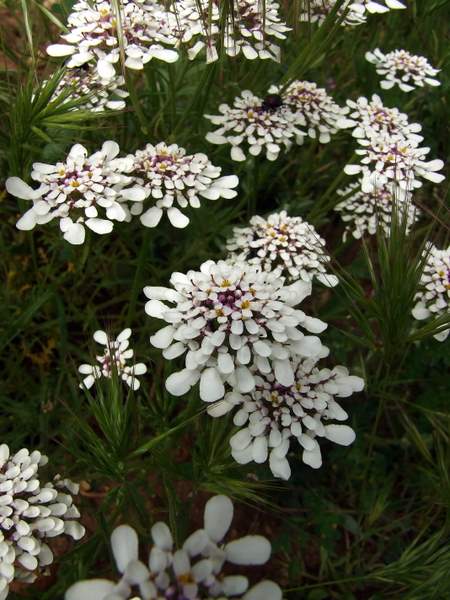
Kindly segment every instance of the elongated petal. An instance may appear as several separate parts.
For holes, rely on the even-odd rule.
[[[264,564],[269,560],[271,553],[271,545],[269,541],[262,536],[256,535],[249,535],[233,541],[229,543],[225,546],[225,551],[228,561],[234,564],[241,565],[260,565]]]
[[[232,521],[234,512],[233,504],[227,496],[221,495],[217,495],[212,498],[206,503],[204,513],[204,528],[207,534],[212,541],[218,543],[223,539],[228,531]]]
[[[99,579],[93,579],[78,582],[71,586],[65,593],[65,600],[101,600],[109,594],[113,593],[115,588],[115,584],[107,580]]]
[[[123,573],[130,562],[138,560],[138,536],[134,529],[127,525],[121,525],[114,530],[111,536],[111,547],[119,572]]]

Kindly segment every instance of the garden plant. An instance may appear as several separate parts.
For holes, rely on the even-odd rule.
[[[0,598],[52,600],[445,600],[450,598],[450,412],[449,403],[450,263],[448,189],[450,58],[450,0],[0,0],[0,262],[3,279],[0,294]]]

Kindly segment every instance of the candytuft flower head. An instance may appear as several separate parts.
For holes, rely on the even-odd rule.
[[[113,221],[124,221],[128,214],[122,204],[124,191],[124,187],[130,185],[131,179],[123,174],[127,167],[127,159],[118,159],[119,147],[116,142],[106,141],[101,150],[89,156],[86,148],[79,144],[74,145],[70,151],[65,162],[60,162],[55,165],[34,162],[31,178],[41,184],[38,189],[33,189],[18,177],[10,177],[6,182],[6,188],[9,193],[19,198],[33,201],[33,206],[20,219],[17,224],[18,229],[31,230],[37,225],[48,223],[54,219],[59,219],[60,227],[66,241],[72,244],[83,244],[85,237],[85,226],[99,234],[107,234],[113,230]],[[144,193],[139,189],[126,189],[127,200],[144,200]]]
[[[30,453],[25,447],[12,456],[6,443],[0,446],[0,598],[7,598],[9,585],[14,579],[31,584],[38,575],[44,574],[47,568],[53,561],[53,553],[47,542],[52,538],[65,534],[78,541],[84,534],[86,529],[78,522],[80,514],[73,502],[72,495],[78,494],[78,486],[67,479],[62,479],[58,476],[51,482],[42,485],[39,476],[39,469],[47,464],[48,458],[36,450]]]
[[[104,378],[112,378],[115,372],[132,390],[137,390],[140,386],[140,382],[136,377],[146,373],[147,369],[146,365],[142,363],[135,363],[129,366],[127,362],[134,357],[134,351],[129,348],[129,339],[131,335],[131,329],[127,328],[122,331],[115,339],[110,337],[106,332],[99,330],[94,333],[93,337],[96,342],[105,347],[103,354],[96,357],[98,365],[81,364],[79,368],[81,374],[86,375],[79,387],[91,388],[96,379]]]
[[[264,149],[268,160],[276,161],[281,150],[290,148],[293,142],[301,145],[306,137],[316,138],[322,143],[330,142],[330,136],[339,129],[338,123],[349,109],[339,107],[323,88],[318,88],[315,83],[306,81],[294,81],[283,91],[279,86],[270,86],[268,95],[263,99],[245,90],[240,97],[235,98],[232,108],[227,103],[219,106],[220,115],[205,115],[214,125],[219,125],[219,129],[206,135],[206,139],[213,144],[231,144],[231,158],[236,161],[245,161],[247,152],[241,146],[248,146],[248,152],[254,156],[259,156]]]
[[[230,440],[232,454],[236,461],[242,464],[246,464],[252,461],[263,463],[269,460],[270,469],[275,477],[289,479],[291,470],[286,456],[289,450],[291,437],[295,437],[303,450],[302,461],[315,469],[322,465],[321,449],[317,440],[324,438],[341,445],[349,445],[355,440],[355,433],[350,427],[339,423],[348,419],[348,415],[336,401],[335,397],[342,398],[361,391],[365,382],[359,377],[349,375],[348,370],[341,366],[319,369],[316,365],[318,359],[309,359],[296,362],[294,367],[295,379],[294,384],[288,387],[280,385],[271,374],[256,376],[256,387],[250,394],[245,396],[242,404],[234,416],[234,424],[241,428]]]
[[[123,600],[140,597],[150,600],[176,599],[209,600],[213,598],[234,598],[238,600],[282,600],[282,592],[277,584],[269,580],[261,581],[249,589],[247,576],[229,574],[230,565],[249,566],[263,565],[269,560],[271,553],[271,544],[264,536],[250,535],[228,542],[223,542],[233,520],[234,506],[228,497],[220,495],[213,497],[206,503],[204,513],[204,526],[190,535],[179,549],[175,548],[172,533],[164,522],[156,522],[151,529],[153,543],[146,565],[139,560],[139,541],[135,530],[127,525],[118,526],[111,535],[111,545],[118,571],[123,575],[118,583],[103,579],[88,580],[77,582],[66,591],[65,600],[110,600]]]
[[[318,319],[307,316],[303,311],[294,308],[311,292],[311,284],[300,280],[286,287],[278,272],[266,272],[243,261],[207,261],[201,265],[200,271],[190,271],[186,274],[173,273],[171,279],[173,289],[161,287],[145,287],[144,292],[149,300],[145,309],[148,315],[165,321],[169,324],[149,339],[154,347],[163,349],[163,356],[170,361],[185,354],[185,368],[170,375],[166,381],[166,388],[172,395],[181,396],[199,381],[201,399],[206,402],[214,402],[223,398],[232,407],[240,393],[248,393],[255,388],[255,373],[270,373],[273,369],[276,382],[289,386],[294,383],[292,360],[299,356],[306,357],[326,355],[327,351],[318,337],[305,335],[300,328],[312,333],[321,333],[327,325]],[[175,305],[171,309],[165,302]]]
[[[426,261],[420,281],[420,288],[415,297],[416,304],[412,312],[414,318],[420,320],[427,319],[449,313],[450,293],[450,246],[446,249],[439,249],[431,243],[425,250],[427,254]],[[439,341],[444,341],[448,336],[450,332],[450,328],[433,335]]]
[[[125,55],[125,67],[137,70],[141,70],[145,64],[154,58],[170,63],[178,60],[178,53],[173,48],[177,41],[164,18],[164,9],[161,5],[130,0],[122,0],[120,4],[120,15],[116,14],[112,3],[104,0],[95,0],[91,2],[84,0],[78,0],[68,18],[68,33],[61,36],[65,43],[50,45],[47,49],[48,55],[58,57],[70,57],[67,63],[68,68],[79,67],[88,62],[94,64],[99,76],[103,80],[115,79],[122,48]],[[119,43],[118,20],[120,20],[121,35]]]
[[[375,65],[377,73],[383,77],[380,83],[381,89],[390,89],[397,85],[403,92],[410,92],[416,87],[424,87],[426,84],[432,86],[439,86],[440,82],[434,77],[439,73],[438,69],[433,68],[425,57],[413,55],[404,50],[395,50],[385,54],[377,47],[373,52],[367,52],[365,55],[366,60]]]
[[[70,95],[65,98],[67,102],[81,99],[85,100],[84,104],[76,106],[80,108],[94,112],[99,112],[107,110],[120,110],[124,109],[126,105],[124,99],[128,97],[128,92],[122,88],[125,84],[125,79],[121,76],[116,76],[111,79],[103,80],[96,71],[88,64],[71,69],[67,69],[60,81],[54,95],[55,98],[70,91]]]
[[[337,276],[327,273],[326,263],[330,262],[330,258],[325,251],[325,242],[318,234],[313,226],[306,222],[300,217],[289,217],[286,211],[269,215],[266,219],[255,215],[250,221],[249,226],[244,228],[236,227],[233,232],[233,236],[227,243],[227,248],[237,260],[245,261],[252,265],[260,265],[265,272],[280,269],[282,275],[288,280],[294,281],[300,279],[310,282],[314,277],[328,287],[332,287],[338,283]]]
[[[294,122],[297,127],[303,128],[307,131],[307,135],[312,138],[317,138],[320,143],[326,143],[330,141],[331,137],[339,128],[338,124],[343,115],[348,112],[348,108],[343,108],[336,104],[333,99],[324,88],[319,88],[316,83],[307,81],[294,81],[282,93],[280,88],[276,86],[272,86],[269,90],[269,94],[276,94],[281,93],[283,105],[289,108],[293,116]],[[301,133],[296,140],[298,144],[302,144],[305,134]]]
[[[390,182],[394,182],[399,185],[402,190],[409,191],[422,186],[422,178],[439,184],[445,177],[437,172],[443,168],[443,161],[438,159],[428,161],[424,160],[431,149],[427,147],[418,147],[417,142],[410,138],[406,139],[401,135],[374,135],[369,139],[361,138],[357,140],[363,148],[356,150],[356,154],[362,156],[360,164],[347,164],[344,170],[347,175],[362,175],[361,187],[364,192],[371,193],[375,187],[380,187]]]
[[[149,227],[155,227],[159,223],[164,211],[167,211],[168,218],[174,227],[183,228],[189,223],[189,219],[178,207],[184,209],[190,206],[197,209],[200,205],[200,197],[212,200],[223,198],[230,199],[236,197],[237,193],[235,189],[240,181],[234,175],[220,177],[221,168],[213,165],[205,154],[199,153],[188,155],[185,150],[175,144],[167,145],[162,142],[155,146],[148,144],[143,150],[139,150],[133,155],[128,157],[132,162],[132,172],[137,188],[146,198],[145,203],[135,203],[131,208],[131,213],[135,215],[140,214],[140,219],[143,225]]]
[[[242,92],[240,96],[235,99],[231,108],[227,103],[219,106],[220,115],[205,115],[206,118],[219,127],[216,131],[208,133],[206,137],[207,141],[214,144],[231,144],[231,159],[237,161],[245,161],[247,152],[254,156],[259,156],[264,150],[267,159],[273,161],[277,159],[282,148],[289,149],[296,137],[303,138],[304,134],[295,125],[293,116],[288,108],[283,105],[283,100],[279,96],[272,94],[265,99],[260,98],[247,90]]]
[[[217,0],[182,0],[173,8],[180,26],[182,43],[190,42],[193,38],[195,42],[188,52],[189,58],[193,59],[201,51],[206,48],[207,62],[212,62],[218,59],[217,45],[223,45],[224,52],[231,58],[242,54],[248,60],[265,59],[280,60],[280,49],[275,40],[286,40],[286,33],[291,30],[281,19],[279,15],[279,3],[273,0],[265,0],[264,5],[258,0],[234,0],[228,11],[224,21],[222,8]]]
[[[401,9],[406,7],[403,3],[398,0],[344,0],[336,14],[336,18],[342,18],[341,26],[355,26],[366,22],[368,13],[383,13],[387,12],[391,9]],[[300,20],[308,22],[322,24],[337,4],[337,0],[309,0],[309,2],[303,11],[300,16]]]
[[[365,234],[374,235],[380,227],[386,235],[390,233],[393,209],[397,209],[398,221],[406,220],[406,233],[408,233],[413,225],[420,217],[420,210],[411,203],[412,194],[389,183],[379,187],[375,187],[371,192],[364,192],[361,188],[361,183],[354,182],[345,188],[337,190],[337,194],[343,198],[335,208],[346,225],[343,236],[344,241],[350,231],[355,239],[359,239]]]
[[[423,136],[417,135],[422,129],[421,124],[415,123],[409,123],[408,116],[397,109],[384,106],[382,100],[378,95],[374,94],[370,100],[364,97],[360,97],[355,101],[347,100],[347,104],[350,110],[350,114],[340,119],[338,123],[341,128],[353,128],[352,135],[356,138],[369,138],[379,135],[400,135],[419,143],[423,140]]]

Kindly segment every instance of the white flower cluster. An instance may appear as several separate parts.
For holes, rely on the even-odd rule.
[[[341,445],[349,445],[355,440],[355,433],[349,426],[335,423],[347,420],[348,415],[336,401],[334,397],[343,398],[364,389],[364,381],[359,377],[351,376],[345,367],[337,366],[331,370],[326,368],[319,369],[316,365],[318,359],[307,359],[296,363],[294,367],[295,380],[293,385],[287,387],[279,384],[272,374],[256,376],[256,387],[250,394],[243,396],[242,402],[234,416],[234,424],[240,428],[230,439],[233,458],[242,465],[254,461],[261,464],[269,460],[270,468],[274,476],[287,480],[292,473],[286,456],[289,450],[291,437],[295,437],[303,451],[302,461],[317,470],[322,464],[321,452],[318,440],[324,438]]]
[[[140,216],[141,223],[147,227],[156,227],[160,221],[164,211],[167,211],[167,215],[173,227],[184,228],[189,222],[189,218],[180,211],[176,204],[183,209],[189,206],[196,208],[200,207],[200,197],[215,200],[222,198],[230,199],[235,197],[237,193],[234,188],[238,185],[239,180],[235,175],[220,177],[221,168],[213,165],[205,154],[199,153],[192,155],[187,155],[184,149],[174,144],[168,146],[164,143],[160,143],[155,146],[150,144],[129,157],[133,164],[132,168],[135,184],[145,196],[145,201],[141,203],[135,203],[131,208],[131,214]]]
[[[72,244],[82,244],[85,239],[85,226],[100,235],[112,232],[114,221],[129,221],[133,215],[141,215],[140,220],[145,226],[154,227],[159,223],[164,209],[174,227],[186,227],[190,220],[173,204],[177,203],[182,208],[200,206],[199,196],[212,200],[236,197],[237,176],[220,177],[221,169],[212,165],[205,154],[187,155],[184,149],[174,145],[159,144],[155,146],[147,145],[145,149],[119,159],[119,145],[115,142],[109,141],[104,143],[101,150],[88,157],[87,149],[78,144],[72,147],[65,162],[54,165],[34,163],[31,178],[41,184],[38,189],[33,189],[18,177],[10,177],[5,184],[8,192],[16,197],[33,201],[33,206],[18,220],[17,227],[22,230],[28,230],[57,218],[65,239]],[[143,212],[147,204],[151,205]]]
[[[339,121],[339,128],[352,128],[352,135],[356,138],[370,138],[379,136],[400,135],[404,137],[415,141],[419,144],[424,138],[418,134],[422,129],[421,125],[417,123],[409,123],[408,117],[405,113],[401,113],[397,108],[386,107],[379,96],[374,94],[370,100],[364,97],[360,97],[355,101],[351,100],[347,100],[347,105],[350,111],[350,113]]]
[[[443,161],[439,159],[429,161],[425,160],[431,148],[425,147],[418,147],[417,142],[413,139],[398,135],[386,135],[374,136],[370,139],[363,138],[358,140],[362,148],[356,149],[356,154],[362,157],[360,164],[347,164],[344,170],[349,175],[362,175],[361,187],[364,192],[372,192],[375,188],[391,183],[397,184],[402,190],[411,191],[422,186],[421,178],[437,183],[444,181],[444,175],[438,173],[443,167]]]
[[[115,372],[132,390],[137,390],[140,386],[140,382],[136,377],[146,373],[148,367],[143,363],[135,363],[129,366],[127,362],[134,357],[134,350],[129,348],[129,339],[131,335],[131,329],[127,328],[122,331],[115,339],[111,337],[105,332],[101,330],[96,331],[93,335],[93,339],[99,344],[105,347],[103,354],[96,356],[99,365],[82,364],[78,369],[80,373],[86,376],[80,386],[88,389],[92,387],[97,379],[104,378],[112,378]]]
[[[318,87],[316,83],[307,81],[293,81],[283,92],[278,86],[272,86],[269,90],[270,94],[281,94],[283,105],[287,106],[293,115],[295,124],[299,127],[304,127],[309,137],[316,139],[321,143],[327,143],[331,140],[331,135],[337,132],[340,127],[339,124],[343,116],[348,112],[348,108],[343,108],[336,104],[333,99],[324,88]],[[302,145],[305,134],[301,134],[297,136],[297,143]]]
[[[349,113],[339,121],[340,128],[350,128],[360,147],[354,152],[361,157],[360,164],[347,164],[344,170],[347,175],[358,175],[360,179],[358,184],[352,184],[336,193],[344,198],[335,208],[341,214],[344,221],[349,223],[344,233],[344,238],[351,229],[355,238],[359,238],[365,233],[374,234],[379,225],[387,234],[390,230],[393,205],[396,203],[400,219],[405,218],[406,226],[408,230],[421,214],[411,203],[411,191],[422,186],[422,178],[439,184],[445,177],[439,173],[443,166],[443,161],[438,159],[426,161],[430,148],[418,146],[423,139],[419,133],[422,127],[416,123],[409,123],[408,116],[397,109],[386,107],[379,96],[373,95],[371,99],[361,97],[355,101],[347,100]]]
[[[390,233],[393,209],[397,211],[397,217],[400,224],[404,219],[407,234],[413,225],[420,217],[420,210],[411,203],[412,195],[408,192],[390,184],[374,188],[372,192],[364,192],[361,188],[361,183],[354,182],[345,188],[337,190],[337,194],[344,199],[336,205],[335,209],[340,215],[346,225],[343,236],[344,242],[350,232],[354,238],[359,239],[365,234],[374,235],[380,227],[388,237]]]
[[[39,468],[47,464],[48,459],[36,450],[30,453],[25,447],[12,456],[6,443],[0,446],[0,600],[4,600],[8,595],[9,584],[14,580],[32,583],[53,561],[53,553],[45,541],[65,533],[77,541],[85,534],[84,527],[77,522],[81,514],[73,503],[72,494],[78,494],[78,486],[69,480],[55,477],[54,481],[42,485],[38,476]]]
[[[95,69],[102,80],[111,80],[116,78],[121,52],[125,55],[125,67],[139,70],[154,57],[169,63],[178,60],[178,53],[173,48],[177,40],[172,34],[170,26],[165,18],[165,10],[161,5],[140,0],[121,0],[120,14],[116,14],[113,4],[108,0],[77,0],[68,18],[68,33],[61,36],[65,43],[50,45],[47,49],[48,55],[57,57],[68,56],[67,68],[79,67],[87,63]]]
[[[99,96],[103,100],[94,102],[97,109],[114,91],[116,95],[124,81],[119,72],[119,64],[123,54],[125,67],[134,70],[142,70],[149,61],[157,59],[170,63],[178,60],[178,47],[185,44],[188,48],[188,57],[193,60],[201,50],[205,48],[208,63],[218,59],[217,45],[222,44],[227,55],[235,56],[241,53],[248,59],[258,58],[279,60],[281,50],[274,40],[284,40],[289,29],[280,19],[278,1],[266,0],[263,6],[259,0],[236,0],[223,23],[223,11],[218,1],[202,0],[179,0],[170,4],[149,0],[121,0],[118,13],[110,0],[77,0],[68,18],[68,32],[61,36],[63,42],[47,46],[47,53],[54,57],[68,57],[67,64],[69,71],[66,78],[71,85],[79,85],[75,95],[83,95],[86,84],[93,83],[95,93],[93,97]],[[113,99],[112,110],[124,107]],[[84,74],[79,72],[80,67],[85,70]]]
[[[126,199],[143,200],[145,196],[141,190],[130,188],[125,191],[125,187],[131,184],[132,180],[124,174],[126,170],[126,161],[116,158],[120,149],[116,142],[106,141],[101,150],[89,156],[86,148],[79,144],[74,145],[70,151],[65,162],[60,162],[55,165],[34,162],[31,178],[41,184],[38,189],[33,189],[19,178],[13,176],[7,180],[6,187],[9,193],[19,198],[33,201],[33,206],[18,220],[17,227],[22,230],[31,230],[37,225],[45,224],[54,219],[59,219],[60,228],[66,240],[72,244],[83,244],[85,237],[85,226],[99,234],[106,234],[112,231],[114,221],[124,221],[128,216],[122,202],[126,194]]]
[[[148,299],[145,309],[148,315],[165,321],[169,324],[150,338],[152,345],[163,350],[163,356],[170,361],[185,354],[185,369],[170,375],[166,381],[166,388],[172,395],[181,396],[199,381],[201,400],[210,403],[225,398],[223,405],[236,403],[236,393],[249,393],[256,387],[255,373],[267,374],[273,372],[276,381],[285,386],[294,385],[293,361],[300,357],[315,357],[327,352],[317,336],[304,335],[302,329],[312,333],[320,333],[328,326],[318,319],[307,316],[303,311],[293,308],[311,293],[311,284],[300,280],[286,287],[278,272],[268,272],[244,262],[228,261],[207,261],[201,265],[200,271],[190,271],[186,274],[173,273],[171,279],[173,289],[162,287],[145,287],[144,292]],[[170,308],[165,302],[175,305]]]
[[[301,279],[305,281],[310,281],[314,278],[328,287],[332,287],[338,284],[337,276],[327,273],[327,264],[331,259],[325,251],[325,242],[318,234],[314,227],[299,217],[289,217],[286,211],[270,214],[266,219],[260,216],[252,217],[248,226],[243,228],[239,227],[234,228],[233,235],[227,242],[227,249],[232,253],[230,259],[246,262],[251,265],[259,266],[265,271],[272,271],[278,269],[282,276],[291,281]]]
[[[179,24],[179,30],[178,37],[182,43],[194,43],[188,51],[188,56],[192,59],[201,51],[206,50],[207,63],[218,59],[217,46],[223,45],[224,52],[229,56],[234,57],[242,54],[246,59],[253,60],[259,58],[280,61],[280,49],[276,41],[286,39],[286,33],[291,30],[279,17],[279,3],[273,0],[267,0],[263,3],[259,0],[235,0],[227,9],[225,20],[223,7],[218,0],[179,0],[174,5],[174,12]]]
[[[282,600],[282,592],[277,584],[269,580],[260,581],[249,589],[249,581],[245,576],[230,574],[228,564],[242,566],[248,565],[255,566],[266,564],[271,554],[271,544],[264,536],[250,535],[228,542],[223,541],[231,525],[234,514],[233,504],[227,496],[213,496],[204,507],[204,526],[190,535],[180,549],[176,549],[171,531],[164,522],[156,522],[151,529],[153,543],[146,564],[139,560],[139,541],[135,530],[127,525],[118,526],[111,535],[111,546],[117,568],[122,575],[119,582],[102,579],[86,580],[75,583],[66,591],[65,600],[122,600],[142,598],[142,600],[206,600],[232,598],[236,600]]]
[[[425,57],[413,55],[403,49],[390,52],[385,55],[378,47],[372,52],[367,52],[365,55],[366,60],[375,65],[377,74],[383,77],[380,83],[382,89],[390,89],[397,85],[403,92],[410,92],[416,87],[424,87],[426,84],[432,86],[439,86],[440,82],[434,77],[439,73],[438,69],[433,68]]]
[[[220,145],[231,144],[231,159],[235,161],[245,161],[246,155],[242,146],[247,144],[249,153],[254,156],[259,156],[264,150],[267,159],[273,161],[277,159],[282,148],[289,149],[296,137],[302,135],[294,122],[292,112],[284,106],[281,98],[274,95],[263,99],[246,90],[234,100],[232,107],[225,103],[219,106],[220,115],[205,115],[214,125],[218,125],[219,129],[206,135],[206,140],[211,143]]]
[[[336,18],[342,18],[341,26],[355,26],[366,22],[368,14],[378,14],[385,13],[392,9],[402,9],[407,7],[403,3],[398,0],[345,0],[338,9]],[[322,24],[337,4],[337,0],[309,0],[300,16],[300,21]]]
[[[67,69],[60,81],[54,95],[55,99],[64,94],[66,102],[71,102],[82,99],[84,103],[76,106],[94,112],[101,112],[107,110],[120,110],[124,109],[126,104],[124,99],[128,97],[128,92],[122,88],[125,84],[125,80],[121,75],[109,80],[102,79],[98,73],[87,64],[80,67],[76,67],[72,69]]]
[[[426,261],[420,282],[420,289],[415,296],[416,304],[412,312],[415,319],[422,320],[432,317],[437,317],[450,312],[449,306],[450,300],[450,246],[446,249],[442,250],[431,244],[426,250]],[[450,328],[440,332],[433,337],[439,341],[444,341],[448,336],[450,332]]]
[[[219,127],[216,131],[207,133],[206,139],[213,144],[231,144],[231,160],[242,161],[246,159],[245,146],[251,155],[258,156],[264,149],[267,159],[273,161],[277,159],[281,150],[290,148],[293,143],[302,144],[306,136],[317,138],[322,143],[329,142],[331,134],[337,131],[339,122],[348,110],[337,105],[323,88],[318,88],[315,83],[303,81],[293,81],[283,92],[278,86],[272,86],[264,99],[256,96],[251,91],[245,91],[233,101],[233,106],[223,104],[219,106],[220,115],[205,115],[206,118]]]

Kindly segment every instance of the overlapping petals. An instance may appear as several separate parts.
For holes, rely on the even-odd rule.
[[[130,189],[132,180],[124,174],[127,169],[126,159],[117,158],[119,151],[118,143],[111,141],[106,141],[100,150],[89,156],[87,149],[78,143],[72,147],[65,161],[53,165],[41,163],[34,163],[31,178],[40,183],[39,189],[34,189],[17,177],[10,177],[5,184],[9,193],[19,198],[33,201],[33,206],[17,221],[17,227],[22,230],[31,230],[37,225],[45,224],[55,219],[59,219],[59,224],[65,240],[72,244],[79,245],[85,241],[85,226],[99,234],[107,234],[113,230],[113,221],[124,221],[127,217],[127,211],[122,204],[124,188],[128,186],[127,198],[133,197],[137,201],[144,199],[144,193],[138,189]]]
[[[102,80],[108,81],[116,78],[122,50],[125,56],[125,67],[136,70],[142,70],[144,65],[154,58],[170,63],[178,60],[178,53],[173,47],[177,41],[166,18],[163,6],[157,3],[147,3],[141,0],[123,0],[120,4],[120,14],[116,14],[114,6],[110,1],[98,0],[91,2],[84,0],[77,0],[68,18],[68,33],[61,35],[63,43],[50,45],[47,49],[49,55],[59,57],[69,57],[66,65],[69,69],[91,63]]]
[[[85,534],[84,528],[78,521],[80,514],[71,497],[78,493],[78,485],[57,475],[52,482],[41,484],[39,477],[39,469],[47,465],[48,459],[37,450],[30,452],[25,447],[12,456],[6,443],[0,446],[0,598],[5,599],[8,594],[9,584],[15,580],[31,583],[53,562],[53,553],[48,543],[49,539],[65,534],[77,540]]]
[[[264,152],[268,160],[275,161],[282,150],[288,150],[293,143],[302,144],[307,136],[318,139],[319,143],[326,143],[339,128],[339,122],[349,109],[339,107],[327,93],[325,89],[317,87],[316,83],[304,81],[294,81],[284,91],[278,86],[270,86],[267,97],[261,98],[246,90],[234,100],[233,105],[223,104],[219,106],[220,115],[205,115],[218,129],[207,134],[206,139],[213,144],[231,144],[231,158],[236,161],[245,161],[247,152],[254,156],[258,156]]]
[[[431,148],[425,147],[419,147],[415,140],[398,135],[393,136],[387,135],[378,135],[370,139],[360,138],[358,141],[362,148],[358,148],[355,153],[361,157],[360,164],[348,164],[344,170],[349,175],[361,175],[361,190],[370,194],[377,187],[383,186],[391,182],[396,183],[402,190],[409,191],[421,187],[423,178],[438,184],[444,180],[444,176],[438,172],[443,168],[443,161],[439,159],[429,161],[425,160]]]
[[[271,553],[271,544],[264,536],[250,535],[228,542],[223,542],[233,520],[234,506],[227,496],[214,496],[205,504],[203,528],[192,533],[185,541],[181,548],[176,549],[170,528],[163,522],[158,522],[153,525],[151,532],[153,542],[146,565],[139,560],[139,539],[134,529],[127,525],[118,526],[111,535],[111,545],[117,568],[122,576],[118,583],[103,579],[80,581],[67,590],[64,600],[127,600],[138,595],[145,600],[159,600],[163,598],[174,598],[194,600],[208,600],[232,597],[238,600],[282,600],[282,592],[278,585],[271,581],[261,581],[249,589],[248,577],[230,574],[230,565],[262,566],[269,560]]]
[[[185,209],[189,206],[193,208],[200,208],[200,197],[212,200],[223,198],[229,199],[233,198],[238,194],[235,190],[238,184],[238,179],[235,175],[221,177],[221,168],[213,165],[205,154],[199,153],[188,155],[185,150],[175,144],[169,145],[162,142],[156,145],[148,144],[143,150],[139,150],[133,155],[128,157],[132,164],[132,173],[136,186],[145,197],[145,201],[141,203],[135,203],[131,208],[131,214],[140,216],[140,220],[143,225],[149,227],[154,227],[158,225],[165,210],[171,223],[176,228],[185,228],[189,222],[189,218],[179,209]]]
[[[382,14],[387,12],[392,9],[402,9],[407,7],[398,0],[345,0],[338,9],[336,13],[336,18],[341,19],[341,26],[354,26],[366,23],[368,14]],[[338,0],[310,0],[300,15],[300,21],[322,24],[336,6]]]
[[[326,324],[295,308],[311,291],[311,284],[300,280],[286,287],[278,272],[266,272],[245,262],[227,261],[207,261],[201,265],[200,271],[190,271],[186,274],[173,273],[171,279],[172,288],[147,287],[143,290],[147,298],[146,311],[149,316],[167,321],[167,325],[150,338],[152,345],[163,350],[163,355],[168,361],[184,355],[185,368],[170,375],[166,381],[166,389],[175,396],[185,395],[198,381],[201,400],[212,403],[225,397],[224,405],[231,409],[236,402],[237,394],[251,392],[255,386],[255,373],[274,373],[275,379],[283,385],[290,386],[294,383],[293,358],[327,355],[327,350],[316,335],[326,329]]]
[[[393,51],[385,54],[377,47],[374,51],[368,52],[364,55],[368,61],[376,66],[376,71],[382,78],[380,85],[382,89],[390,89],[397,85],[403,92],[410,92],[417,87],[432,86],[439,86],[440,82],[435,78],[440,70],[433,68],[425,57],[414,55],[402,49]]]
[[[266,219],[259,216],[252,217],[248,226],[242,228],[238,227],[234,229],[232,238],[227,241],[227,249],[232,253],[230,258],[234,257],[239,261],[245,261],[252,265],[260,266],[267,272],[278,269],[286,280],[295,281],[299,279],[310,282],[314,277],[328,287],[332,287],[338,283],[337,276],[327,273],[327,264],[331,259],[325,251],[325,242],[318,234],[314,227],[299,217],[289,217],[286,211],[270,214]]]
[[[273,476],[288,480],[292,472],[287,457],[289,451],[291,438],[296,438],[302,450],[302,461],[315,469],[323,465],[319,441],[321,437],[341,445],[349,445],[355,440],[355,433],[349,426],[340,424],[349,416],[334,399],[347,397],[363,390],[364,382],[360,377],[350,375],[345,367],[339,366],[329,369],[316,367],[317,359],[308,359],[297,362],[294,368],[295,377],[294,384],[288,387],[279,384],[272,374],[264,375],[256,375],[256,387],[250,394],[244,396],[243,402],[234,416],[234,424],[240,428],[232,437],[230,441],[233,456],[238,463],[246,464],[252,461],[262,464],[268,460]]]
[[[207,62],[212,62],[218,59],[218,47],[222,46],[225,53],[231,57],[242,55],[248,60],[265,59],[280,60],[280,48],[277,41],[286,39],[286,34],[290,29],[281,19],[279,13],[279,3],[273,0],[266,0],[263,5],[260,0],[236,0],[227,9],[225,20],[223,10],[218,0],[181,0],[173,7],[179,24],[179,36],[181,43],[189,46],[188,55],[191,59],[195,58],[201,51],[206,53]]]
[[[446,249],[439,249],[431,243],[426,250],[426,261],[420,282],[420,287],[415,297],[416,304],[412,312],[415,319],[424,320],[450,313],[449,305],[450,301],[450,246]],[[445,341],[450,332],[450,328],[438,333],[433,337],[439,341]]]
[[[365,138],[370,139],[379,135],[384,136],[399,135],[419,143],[423,140],[422,136],[418,135],[422,128],[420,124],[416,123],[410,123],[408,117],[405,113],[401,113],[397,108],[390,108],[385,106],[379,96],[374,94],[370,100],[364,97],[360,97],[355,101],[347,100],[347,105],[350,109],[350,113],[339,121],[340,128],[352,128],[352,135],[356,138]]]
[[[125,108],[125,99],[130,94],[123,88],[125,84],[124,78],[120,75],[110,79],[102,79],[98,72],[88,64],[85,65],[66,70],[55,92],[54,97],[57,98],[64,94],[66,101],[71,102],[82,99],[82,104],[77,103],[76,108],[80,108],[94,112],[101,112],[107,110],[121,110]]]
[[[420,217],[420,210],[412,204],[412,194],[391,184],[376,187],[370,192],[364,192],[361,188],[361,182],[355,182],[337,191],[338,196],[344,198],[336,205],[335,209],[340,215],[346,225],[343,236],[344,241],[350,232],[357,240],[366,234],[374,236],[380,228],[387,236],[390,232],[393,214],[396,210],[398,222],[405,222],[406,233],[408,233],[413,225]]]

